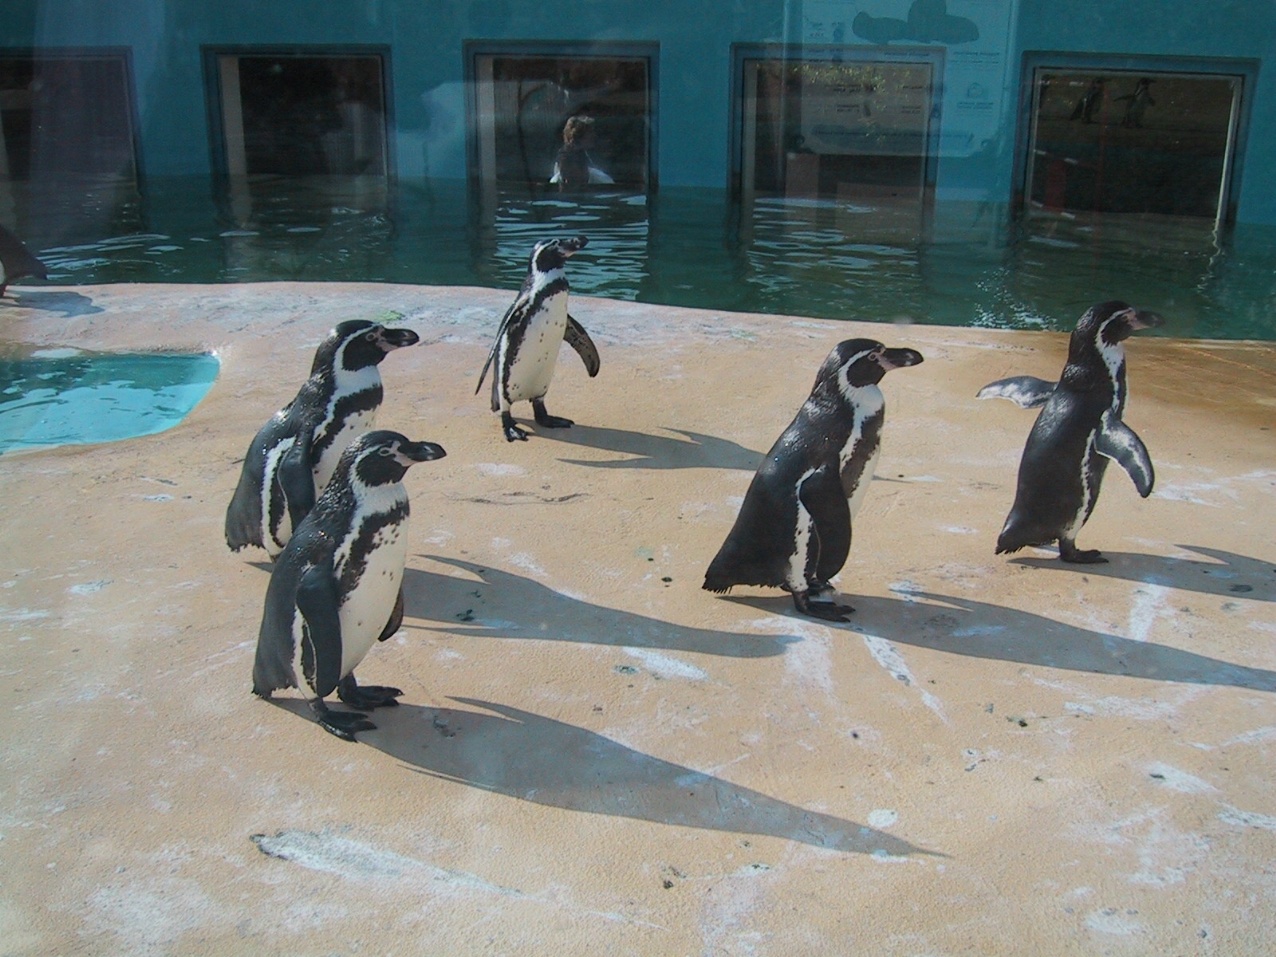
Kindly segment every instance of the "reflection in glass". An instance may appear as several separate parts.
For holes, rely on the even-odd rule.
[[[1091,72],[1040,68],[1035,72],[1032,135],[1025,202],[1028,212],[1145,215],[1221,219],[1225,216],[1230,162],[1236,130],[1241,83],[1240,77],[1128,71]]]

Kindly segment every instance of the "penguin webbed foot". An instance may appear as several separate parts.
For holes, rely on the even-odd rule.
[[[539,400],[532,400],[535,421],[541,426],[549,428],[569,428],[574,424],[573,420],[549,414],[543,402]]]
[[[356,742],[355,732],[373,730],[377,727],[364,713],[357,711],[345,712],[331,711],[321,699],[314,699],[309,703],[319,726],[340,739],[351,742]]]
[[[1076,548],[1074,543],[1060,540],[1059,544],[1060,550],[1060,559],[1064,562],[1078,564],[1100,564],[1107,563],[1108,559],[1103,556],[1100,550],[1095,549],[1089,550],[1081,550]]]
[[[402,690],[388,686],[359,686],[351,673],[339,682],[337,689],[338,698],[345,704],[356,709],[370,710],[381,707],[397,706],[399,703],[396,699],[404,694]]]
[[[796,610],[810,617],[833,622],[849,622],[847,615],[855,611],[852,606],[835,603],[831,597],[833,589],[829,586],[820,592],[790,590]]]
[[[506,440],[510,442],[517,441],[526,441],[528,438],[528,433],[516,424],[511,414],[507,412],[502,412],[502,424],[504,433]]]

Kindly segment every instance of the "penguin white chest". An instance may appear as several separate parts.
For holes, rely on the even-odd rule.
[[[507,379],[508,399],[514,401],[543,397],[548,392],[566,330],[568,313],[567,293],[563,292],[543,299],[539,309],[530,317],[522,340],[512,358]]]
[[[839,453],[839,467],[844,487],[847,491],[849,513],[852,519],[856,516],[874,475],[880,452],[880,428],[884,411],[884,396],[876,385],[856,388],[853,403],[853,424],[847,439]]]
[[[341,676],[346,676],[356,668],[380,636],[393,610],[402,584],[407,552],[407,520],[383,526],[376,531],[366,555],[366,561],[358,580],[344,596],[338,611],[341,630],[342,655]],[[342,567],[339,563],[335,572],[340,578]]]

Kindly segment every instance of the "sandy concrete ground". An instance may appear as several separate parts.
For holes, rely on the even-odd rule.
[[[972,397],[984,382],[1016,372],[1056,377],[1066,344],[1062,335],[834,323],[575,299],[572,311],[596,337],[604,363],[595,381],[566,350],[548,404],[579,425],[510,446],[474,385],[508,292],[389,285],[28,288],[0,308],[0,336],[9,341],[89,348],[215,348],[224,364],[214,390],[182,425],[156,437],[0,457],[0,673],[7,702],[0,807],[0,954],[1268,955],[1276,935],[1276,551],[1271,530],[1276,498],[1276,350],[1269,344],[1131,341],[1129,422],[1151,449],[1159,484],[1147,501],[1116,468],[1080,541],[1113,559],[1102,567],[1065,567],[1045,551],[993,556],[1032,412]],[[322,733],[293,693],[266,704],[248,693],[267,570],[263,555],[228,552],[222,520],[250,436],[300,385],[317,343],[337,320],[396,314],[424,340],[382,364],[388,394],[378,424],[444,444],[450,455],[408,474],[413,507],[405,628],[369,655],[358,675],[407,692],[356,745]],[[839,586],[858,610],[845,627],[798,618],[781,592],[744,588],[723,599],[700,590],[704,570],[730,526],[756,463],[801,403],[828,348],[858,334],[921,350],[925,364],[888,375],[885,447]]]

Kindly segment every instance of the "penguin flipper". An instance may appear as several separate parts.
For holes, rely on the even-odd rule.
[[[378,642],[384,642],[394,635],[401,628],[404,615],[404,598],[402,585],[399,590],[394,608],[382,632],[378,638]]]
[[[498,353],[501,342],[516,312],[521,312],[519,306],[524,301],[521,294],[505,312],[499,325],[492,345],[480,374],[475,391],[476,396],[481,389],[486,375]],[[496,371],[494,381],[499,380],[500,376]],[[492,411],[497,411],[495,405]]]
[[[1044,404],[1055,390],[1057,383],[1030,376],[1016,376],[992,382],[980,389],[976,397],[980,399],[995,398],[1007,399],[1026,409],[1034,408]]]
[[[800,484],[798,492],[799,501],[811,516],[815,535],[812,540],[817,553],[807,562],[806,581],[800,584],[803,588],[813,580],[826,581],[839,572],[845,563],[851,543],[851,526],[849,504],[837,469],[825,464]]]
[[[342,646],[339,613],[339,591],[330,555],[311,567],[302,574],[296,592],[296,606],[304,618],[306,627],[303,633],[302,666],[307,682],[319,698],[323,698],[336,689],[341,677]]]
[[[304,431],[281,458],[277,467],[274,479],[282,492],[287,506],[291,527],[294,531],[315,504],[315,481],[310,452],[311,444],[309,429]]]
[[[1147,498],[1152,491],[1155,479],[1153,466],[1145,445],[1136,433],[1108,409],[1103,414],[1095,440],[1095,448],[1100,454],[1119,463],[1129,475],[1141,497]]]
[[[582,360],[590,377],[595,377],[600,369],[600,358],[596,347],[586,330],[569,314],[564,339],[577,353]]]

